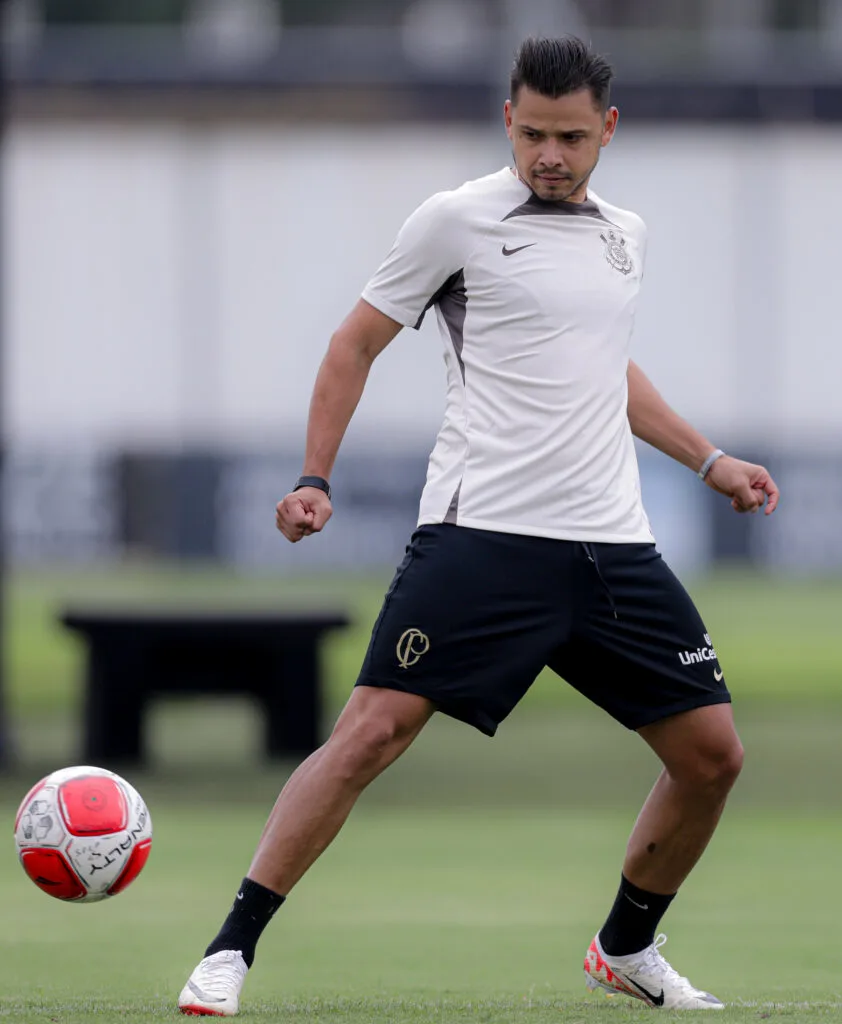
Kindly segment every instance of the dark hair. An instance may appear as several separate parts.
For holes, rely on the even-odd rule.
[[[590,89],[596,104],[604,110],[608,107],[611,81],[615,72],[605,57],[593,52],[582,40],[574,36],[564,36],[559,38],[527,38],[519,47],[511,73],[511,101],[516,104],[519,91],[524,86],[544,96],[554,98],[586,88]]]

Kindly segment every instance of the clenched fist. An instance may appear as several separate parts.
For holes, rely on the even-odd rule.
[[[765,514],[771,514],[778,505],[780,494],[779,489],[765,467],[745,462],[726,455],[716,460],[711,467],[704,481],[713,489],[730,498],[733,509],[741,513],[756,513],[765,503]]]
[[[317,487],[302,487],[288,494],[276,507],[276,527],[290,542],[296,543],[304,537],[321,531],[332,515],[332,504],[326,493]]]

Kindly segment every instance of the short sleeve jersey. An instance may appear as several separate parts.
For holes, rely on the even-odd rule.
[[[645,255],[646,228],[639,216],[612,206],[591,193],[583,203],[542,201],[507,168],[426,200],[405,222],[390,253],[362,293],[368,303],[405,326],[419,327],[426,310],[435,307],[447,369],[446,410],[430,459],[418,524],[447,523],[487,530],[571,540],[621,543],[652,542],[653,538],[641,500],[638,467],[627,412],[627,374],[631,338]]]

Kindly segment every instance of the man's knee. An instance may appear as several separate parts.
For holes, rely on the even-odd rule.
[[[403,730],[400,723],[393,718],[383,717],[363,717],[330,741],[333,751],[336,769],[345,781],[351,782],[371,778],[384,766],[392,761],[403,748]]]
[[[670,773],[684,782],[697,788],[720,793],[727,793],[735,783],[742,769],[744,760],[744,750],[737,736],[733,735],[704,743],[688,751],[681,764]]]
[[[640,730],[641,735],[651,746],[662,762],[669,777],[678,784],[716,795],[727,794],[739,775],[743,764],[743,748],[734,726],[731,708],[729,704],[718,704],[700,708],[668,718]]]
[[[396,758],[410,744],[432,712],[432,706],[413,695],[384,690],[375,690],[369,694],[361,695],[355,706],[346,708],[328,744],[334,757],[337,770],[348,781],[370,778]]]

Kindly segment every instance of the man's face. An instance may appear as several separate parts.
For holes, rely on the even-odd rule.
[[[553,201],[565,200],[582,201],[586,198],[588,180],[598,161],[601,148],[609,143],[614,133],[618,117],[617,109],[613,107],[604,112],[596,105],[591,90],[586,88],[552,99],[522,86],[515,102],[507,101],[504,110],[507,133],[512,143],[516,167],[520,177],[541,199]]]

